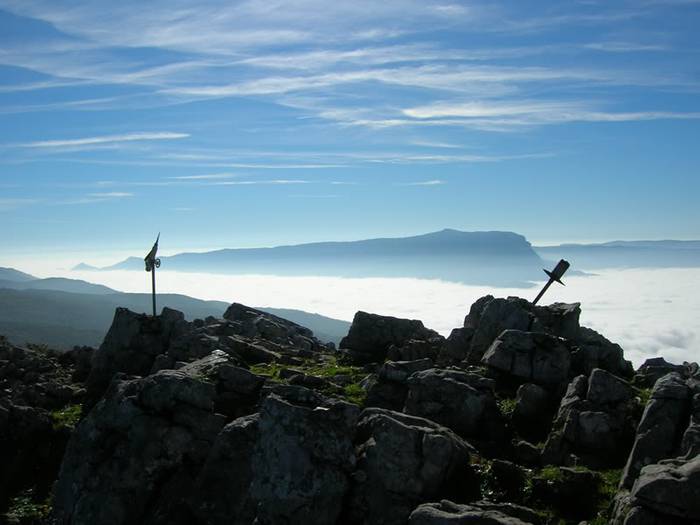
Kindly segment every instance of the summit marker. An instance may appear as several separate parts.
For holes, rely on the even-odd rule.
[[[549,280],[544,286],[532,303],[533,305],[537,303],[547,290],[553,282],[557,282],[562,285],[565,285],[561,280],[561,278],[565,273],[568,269],[570,265],[568,261],[561,259],[552,271],[544,269],[542,270],[549,276]]]
[[[159,232],[157,238],[149,253],[148,253],[144,259],[145,263],[145,270],[152,273],[152,299],[153,317],[156,317],[156,296],[155,269],[160,267],[161,263],[160,259],[156,257],[158,248],[160,234]]]

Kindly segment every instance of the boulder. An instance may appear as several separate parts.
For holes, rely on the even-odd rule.
[[[468,362],[475,365],[480,362],[484,354],[489,348],[497,337],[505,330],[512,330],[527,331],[531,329],[534,319],[531,311],[531,304],[527,300],[514,297],[505,298],[496,298],[479,305],[480,315],[473,319],[469,316],[469,326],[474,328],[474,333],[471,339]]]
[[[651,398],[645,409],[638,427],[634,443],[622,476],[621,486],[630,489],[643,467],[665,458],[673,457],[678,450],[690,414],[691,390],[677,372],[671,372],[657,381],[652,391]]]
[[[591,373],[588,382],[588,389],[586,395],[586,399],[593,403],[601,405],[612,405],[628,401],[633,398],[635,392],[628,382],[602,369],[594,369]]]
[[[353,487],[347,515],[351,522],[361,523],[404,524],[414,508],[421,503],[458,493],[467,498],[466,488],[473,475],[469,465],[471,447],[451,431],[429,420],[382,409],[371,408],[363,410],[358,423],[357,446],[358,460],[357,470],[353,476]]]
[[[342,339],[339,346],[341,350],[344,350],[352,363],[361,364],[385,361],[390,346],[402,347],[410,341],[420,340],[425,341],[440,338],[439,334],[425,327],[421,321],[417,320],[401,319],[358,311],[355,315],[347,336]]]
[[[665,515],[696,521],[700,521],[700,500],[697,496],[700,492],[700,456],[696,456],[689,461],[679,461],[669,464],[649,465],[643,469],[631,492],[632,502],[651,509]]]
[[[695,393],[692,399],[692,405],[690,423],[684,433],[681,443],[681,448],[680,453],[687,458],[691,458],[700,454],[700,393]]]
[[[355,455],[352,441],[359,412],[359,407],[346,402],[323,397],[308,389],[297,385],[275,389],[263,402],[260,411],[259,436],[252,458],[253,479],[250,490],[251,495],[258,503],[258,520],[262,523],[307,523],[334,524],[340,515],[355,465]]]
[[[568,377],[570,365],[570,351],[564,339],[544,333],[528,332],[509,329],[500,334],[487,350],[482,359],[482,363],[515,381],[524,382],[530,382],[542,385],[556,386],[566,382]]]
[[[546,437],[551,427],[552,421],[557,405],[557,397],[545,388],[532,383],[524,383],[518,389],[516,395],[516,401],[511,420],[519,435],[533,441],[538,441]]]
[[[307,328],[269,313],[258,310],[238,303],[232,303],[223,315],[224,319],[233,322],[235,333],[250,338],[258,338],[274,342],[278,344],[294,346],[314,351],[326,349],[326,345],[315,338],[312,331]]]
[[[625,507],[618,508],[615,518],[615,523],[635,524],[690,524],[700,522],[700,474],[700,455],[688,460],[682,459],[668,460],[645,466],[634,484]]]
[[[461,436],[479,439],[485,442],[492,441],[496,442],[504,439],[503,424],[494,393],[494,384],[492,380],[479,375],[458,370],[429,369],[413,373],[407,380],[408,390],[404,411],[409,414],[429,419],[449,428]]]
[[[602,481],[599,474],[593,471],[562,467],[557,469],[551,468],[546,474],[540,474],[533,477],[531,497],[532,501],[549,508],[556,509],[559,515],[566,518],[580,520],[593,518],[597,514],[600,495],[599,488]]]
[[[171,337],[175,338],[181,332],[187,329],[187,324],[181,312],[165,308],[160,316],[155,317],[135,313],[123,308],[117,308],[112,324],[103,342],[93,356],[92,367],[87,380],[87,405],[92,406],[99,400],[115,374],[120,373],[143,376],[149,373],[157,356],[167,351]]]
[[[191,376],[214,384],[216,391],[214,406],[215,411],[233,418],[249,414],[255,411],[260,395],[261,390],[266,379],[253,373],[246,369],[236,366],[236,362],[231,356],[220,350],[215,350],[210,355],[183,366],[179,370]]]
[[[486,505],[472,504],[456,504],[446,500],[436,503],[428,503],[418,506],[411,514],[408,521],[409,525],[458,525],[470,523],[488,525],[523,525],[541,523],[537,513],[529,509],[512,505],[491,503]]]
[[[250,495],[250,487],[253,477],[251,459],[259,431],[259,414],[253,414],[235,420],[224,427],[217,437],[202,469],[197,478],[193,494],[189,501],[193,513],[201,523],[213,525],[248,525],[255,520],[257,503]]]
[[[566,465],[580,464],[596,469],[619,468],[629,452],[633,442],[635,430],[639,421],[641,409],[633,397],[633,389],[624,381],[601,369],[594,369],[589,378],[583,375],[576,377],[569,386],[563,399],[543,451],[543,464]]]
[[[382,408],[398,411],[403,410],[408,392],[407,379],[415,372],[430,369],[433,365],[429,358],[412,361],[387,361],[381,367],[378,373],[370,383],[367,392],[366,406]]]
[[[427,340],[417,340],[413,339],[408,341],[402,345],[394,345],[390,346],[387,352],[387,359],[394,361],[411,361],[428,358],[434,361],[437,357],[439,352],[445,343],[445,338],[438,336]]]
[[[647,358],[635,373],[632,383],[639,388],[652,388],[658,379],[672,372],[684,373],[684,367],[681,365],[677,365],[667,362],[663,357]]]
[[[194,378],[181,371],[164,370],[144,378],[128,379],[122,376],[115,378],[104,397],[78,426],[69,441],[54,490],[53,518],[59,523],[77,525],[102,523],[119,524],[181,524],[190,523],[187,501],[193,490],[195,479],[225,421],[224,417],[213,412],[216,394],[214,385]]]
[[[572,353],[572,370],[574,374],[589,375],[592,370],[596,368],[603,369],[619,377],[630,379],[634,373],[631,362],[624,359],[623,350],[619,345],[613,343],[597,332],[589,328],[581,327],[577,338],[574,342],[576,347]]]

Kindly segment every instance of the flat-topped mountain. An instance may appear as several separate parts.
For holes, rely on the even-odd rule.
[[[526,284],[531,279],[540,279],[543,262],[523,235],[510,232],[468,232],[446,229],[438,232],[402,238],[383,238],[354,241],[313,243],[269,248],[225,249],[201,253],[183,253],[161,258],[164,270],[234,274],[248,273],[286,275],[326,275],[350,277],[403,277],[432,278],[479,284],[511,285]],[[143,270],[143,260],[139,257],[132,257],[101,270]],[[84,270],[89,267],[82,263],[75,270]]]

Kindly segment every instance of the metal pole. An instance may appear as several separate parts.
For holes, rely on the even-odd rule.
[[[156,267],[154,263],[152,270],[152,298],[153,316],[156,317],[156,290],[155,279]]]
[[[547,290],[549,288],[553,281],[554,280],[550,278],[550,280],[548,281],[532,303],[533,305],[537,303]]]

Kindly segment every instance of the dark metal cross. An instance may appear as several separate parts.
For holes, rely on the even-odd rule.
[[[536,304],[554,281],[558,282],[560,284],[565,285],[561,280],[561,278],[568,269],[570,265],[568,261],[561,259],[554,268],[551,272],[545,269],[544,268],[544,272],[549,276],[549,280],[534,300],[532,304]]]
[[[160,233],[159,233],[153,247],[144,259],[145,263],[145,270],[152,273],[152,296],[153,316],[156,316],[156,296],[155,269],[160,267],[161,263],[160,259],[156,257],[157,253]]]

